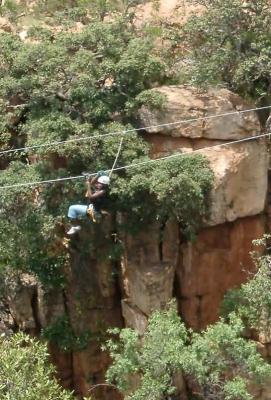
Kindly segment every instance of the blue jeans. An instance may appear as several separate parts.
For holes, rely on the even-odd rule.
[[[69,208],[68,213],[68,217],[72,219],[75,219],[86,216],[87,215],[87,211],[88,207],[93,207],[92,205],[88,206],[84,205],[71,205]]]

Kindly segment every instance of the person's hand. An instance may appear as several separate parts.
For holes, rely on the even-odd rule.
[[[92,175],[88,172],[82,172],[82,174],[88,182],[89,178],[90,180],[90,175]]]
[[[106,175],[108,174],[104,171],[99,171],[98,170],[97,175],[98,178],[102,176]]]

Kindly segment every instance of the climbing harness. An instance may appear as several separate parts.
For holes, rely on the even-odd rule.
[[[97,223],[96,215],[97,213],[95,212],[93,207],[88,207],[87,212],[88,217],[92,219],[91,220],[95,223]]]

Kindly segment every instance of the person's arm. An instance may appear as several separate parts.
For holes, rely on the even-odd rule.
[[[95,176],[91,179],[88,179],[86,182],[86,186],[87,190],[85,196],[86,197],[90,198],[90,197],[92,194],[92,187],[96,182],[98,178],[99,177]]]
[[[94,186],[97,181],[99,177],[100,176],[106,174],[102,171],[99,171],[94,177],[90,178],[86,181],[87,191],[85,195],[85,197],[86,197],[90,198],[92,195],[92,186]]]
[[[92,201],[96,199],[104,196],[105,194],[105,190],[99,190],[92,194],[92,192],[88,197],[90,201]]]

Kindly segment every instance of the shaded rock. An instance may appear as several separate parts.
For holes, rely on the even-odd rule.
[[[32,332],[36,331],[38,327],[35,312],[35,305],[37,298],[37,284],[36,280],[33,276],[26,274],[22,274],[15,278],[15,277],[6,282],[6,287],[7,301],[10,312],[18,328],[28,332]]]
[[[172,221],[168,221],[165,227],[162,228],[158,223],[154,223],[145,227],[145,230],[133,236],[127,235],[123,240],[125,247],[125,255],[122,265],[122,271],[124,283],[124,295],[133,309],[137,309],[148,316],[154,311],[163,308],[172,297],[174,273],[177,261],[179,237],[178,224]],[[124,308],[127,314],[128,309]]]
[[[70,321],[72,330],[78,339],[83,338],[83,346],[73,348],[72,355],[73,387],[77,396],[89,396],[89,391],[94,385],[104,383],[106,371],[110,362],[109,355],[101,350],[101,345],[105,337],[108,327],[123,327],[117,280],[113,272],[110,256],[110,249],[112,242],[110,235],[111,229],[110,220],[106,220],[102,223],[94,226],[86,222],[80,234],[68,243],[69,257],[69,262],[65,269],[66,280],[65,295],[65,305]],[[100,386],[95,390],[95,399],[116,398],[116,391]]]
[[[242,283],[249,279],[249,271],[254,271],[254,265],[249,253],[252,249],[252,240],[263,236],[265,229],[265,222],[263,217],[259,216],[240,219],[232,223],[228,223],[204,229],[199,234],[194,244],[183,244],[180,249],[180,261],[176,270],[176,293],[178,300],[182,317],[188,325],[195,329],[201,329],[214,322],[218,319],[220,305],[226,291],[233,287],[237,287]]]
[[[179,373],[175,373],[173,377],[173,384],[176,389],[176,393],[172,396],[174,396],[173,399],[180,400],[187,400],[188,398],[186,387],[186,383],[182,373],[180,371]]]
[[[124,318],[125,322],[125,326],[135,330],[141,335],[143,335],[146,329],[147,325],[147,317],[135,306],[134,306],[126,300],[122,300],[122,314]]]
[[[8,19],[4,17],[0,17],[0,33],[1,31],[4,32],[11,33],[13,30],[12,24],[8,21]]]
[[[55,289],[55,290],[52,289],[48,291],[44,291],[44,290],[40,284],[38,287],[38,312],[39,322],[42,328],[46,327],[50,324],[54,322],[60,317],[62,317],[65,313],[65,300],[63,295],[63,291]]]
[[[0,335],[4,334],[5,335],[10,335],[14,332],[15,328],[15,322],[8,308],[4,303],[5,302],[0,301]]]
[[[248,136],[255,136],[260,130],[260,125],[257,116],[255,112],[233,114],[233,115],[207,119],[202,119],[174,125],[177,121],[200,118],[221,114],[233,113],[237,111],[253,108],[253,106],[246,103],[242,98],[226,89],[209,89],[207,92],[190,86],[163,86],[154,90],[165,96],[165,104],[163,110],[151,110],[144,106],[141,109],[138,116],[141,127],[147,126],[160,125],[171,123],[171,125],[158,127],[146,128],[146,133],[160,133],[164,135],[169,135],[173,137],[183,137],[193,139],[198,139],[202,138],[224,140],[233,140],[242,138]]]
[[[148,264],[144,266],[131,265],[128,271],[129,291],[131,303],[135,305],[145,314],[149,316],[153,311],[161,309],[165,307],[172,297],[174,272],[174,266],[166,263],[155,264]]]
[[[55,344],[49,342],[48,347],[48,348],[50,356],[50,361],[55,365],[56,369],[56,377],[60,380],[61,384],[65,389],[72,390],[73,388],[73,372],[72,353],[70,352],[64,352],[59,349]]]
[[[98,400],[105,399],[119,400],[121,397],[119,392],[111,386],[107,385],[104,385],[105,381],[105,373],[110,361],[108,354],[105,352],[101,352],[101,344],[97,342],[92,342],[84,352],[73,352],[73,374],[75,394],[80,395],[88,396],[91,394],[92,397]]]
[[[162,261],[171,264],[175,267],[179,240],[179,230],[177,222],[170,219],[163,228],[159,223],[154,223],[147,226],[142,231],[137,234],[131,235],[127,235],[122,239],[125,247],[125,260],[126,268],[129,268],[129,264],[133,265],[144,266],[151,263],[152,265],[158,264]]]

